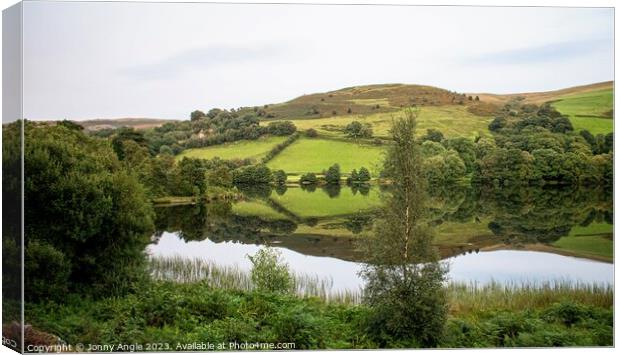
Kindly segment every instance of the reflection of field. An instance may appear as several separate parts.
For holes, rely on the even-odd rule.
[[[593,223],[586,227],[578,226],[573,227],[569,235],[560,239],[553,243],[554,246],[566,251],[577,253],[578,255],[602,257],[612,259],[613,257],[613,225],[605,223]]]
[[[308,172],[320,173],[328,169],[332,164],[339,163],[342,173],[350,173],[352,169],[358,169],[362,166],[368,168],[371,172],[376,174],[377,166],[381,161],[384,149],[382,146],[364,145],[358,144],[353,141],[349,142],[337,140],[317,139],[302,138],[292,144],[267,164],[273,170],[281,169],[290,174],[300,174]]]
[[[276,145],[283,142],[288,137],[278,137],[264,136],[256,140],[245,140],[229,143],[201,148],[189,149],[184,151],[175,158],[180,159],[184,157],[206,159],[211,159],[217,157],[228,160],[233,159],[239,159],[250,158],[259,159],[263,157]]]
[[[376,189],[371,189],[366,197],[359,192],[355,193],[349,188],[345,187],[340,190],[338,197],[332,198],[325,192],[319,189],[313,192],[309,192],[299,188],[289,188],[286,193],[282,195],[272,194],[271,198],[276,202],[289,211],[302,218],[315,217],[322,217],[344,215],[348,215],[378,207],[381,203],[380,198],[380,192]]]
[[[254,200],[252,201],[241,201],[233,205],[232,209],[235,214],[243,216],[254,216],[259,217],[265,220],[269,220],[286,219],[286,216],[270,207],[266,202],[259,200]]]

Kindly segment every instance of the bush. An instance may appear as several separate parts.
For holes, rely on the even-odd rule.
[[[265,164],[261,164],[259,165],[247,166],[234,170],[233,175],[233,182],[236,184],[267,184],[271,183],[273,179],[271,171]]]
[[[339,185],[340,183],[341,176],[339,164],[333,164],[327,171],[325,175],[325,178],[327,183],[333,185]]]
[[[71,265],[69,261],[62,252],[45,242],[34,240],[29,242],[25,250],[24,281],[24,291],[26,300],[61,300],[68,291],[68,282],[71,270]]]
[[[292,293],[294,286],[294,281],[293,277],[289,271],[288,265],[281,260],[281,254],[277,250],[267,247],[261,249],[253,256],[247,256],[252,264],[251,275],[251,279],[257,290],[278,293]]]
[[[296,126],[290,121],[277,121],[275,122],[270,122],[267,127],[267,132],[273,135],[279,136],[283,136],[290,135],[296,132]]]
[[[312,128],[306,130],[306,136],[310,138],[314,138],[318,136],[318,132],[314,129]]]
[[[354,121],[345,126],[344,132],[348,137],[353,138],[371,138],[373,133],[372,128],[367,124],[364,125],[358,121]]]
[[[307,174],[303,174],[300,179],[300,184],[305,185],[316,184],[318,180],[315,174],[313,173],[305,173]]]
[[[278,185],[285,185],[287,180],[287,176],[285,172],[282,170],[278,170],[273,174],[274,176],[274,182]]]

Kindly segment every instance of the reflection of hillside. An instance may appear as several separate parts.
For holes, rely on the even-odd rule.
[[[599,259],[605,259],[585,250],[573,250],[562,248],[566,243],[556,243],[562,238],[567,238],[576,227],[586,230],[594,222],[604,226],[612,222],[613,205],[610,193],[603,190],[550,189],[534,188],[509,190],[505,188],[499,191],[458,188],[433,190],[431,194],[431,208],[429,218],[436,231],[436,243],[443,258],[481,250],[498,249],[529,249],[536,248],[567,255],[574,255]],[[215,242],[229,241],[246,244],[275,244],[307,255],[328,256],[351,261],[360,260],[355,248],[357,235],[368,232],[372,226],[373,215],[372,211],[318,217],[303,217],[289,210],[275,196],[283,196],[294,190],[300,199],[314,193],[326,194],[322,191],[310,192],[289,189],[277,194],[268,189],[247,193],[248,199],[245,205],[235,208],[229,203],[212,203],[204,205],[159,208],[156,221],[158,230],[179,232],[180,237],[186,240],[201,240],[208,238]],[[600,243],[603,238],[612,248],[611,225],[608,230],[592,232],[587,236]],[[297,208],[303,206],[304,200],[293,201]],[[327,199],[325,203],[338,200],[338,196]],[[286,202],[291,203],[291,195]],[[327,210],[333,207],[322,207]]]

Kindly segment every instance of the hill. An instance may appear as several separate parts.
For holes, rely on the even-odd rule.
[[[350,87],[328,92],[305,95],[283,103],[265,105],[261,107],[243,107],[242,111],[252,110],[258,113],[260,117],[268,120],[273,119],[304,119],[325,118],[346,115],[366,115],[380,113],[395,112],[407,107],[434,107],[450,105],[461,105],[466,107],[470,113],[482,115],[489,115],[496,109],[495,105],[491,105],[475,100],[475,96],[469,97],[468,95],[430,86],[398,84],[382,84]]]
[[[565,96],[581,94],[601,90],[613,90],[614,81],[607,81],[605,82],[596,83],[543,92],[532,92],[508,94],[476,93],[470,93],[469,95],[479,96],[480,99],[491,104],[502,105],[513,99],[521,97],[527,103],[540,104],[557,100]]]

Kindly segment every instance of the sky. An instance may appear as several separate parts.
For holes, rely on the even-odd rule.
[[[369,6],[269,5],[154,3],[84,3],[26,2],[24,6],[23,60],[24,70],[24,116],[29,119],[79,119],[137,117],[187,119],[191,110],[262,105],[286,101],[302,95],[367,84],[398,83],[431,85],[454,91],[472,93],[481,92],[504,93],[543,91],[609,80],[614,78],[613,37],[613,9],[564,8]]]

